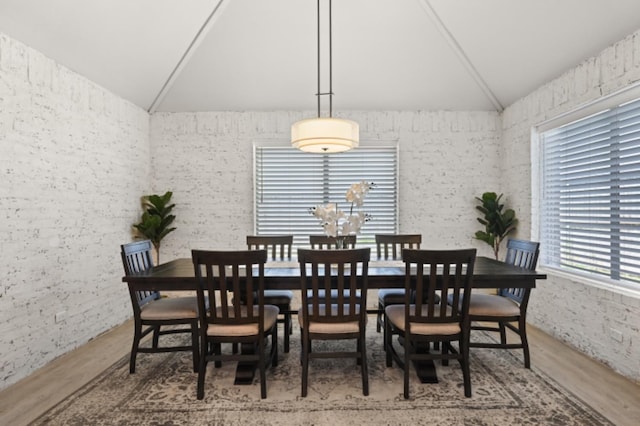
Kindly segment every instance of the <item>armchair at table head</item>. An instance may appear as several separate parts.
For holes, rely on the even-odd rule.
[[[500,343],[472,342],[469,347],[478,348],[523,349],[524,366],[530,369],[530,356],[526,328],[526,311],[531,291],[531,288],[500,288],[496,295],[484,294],[472,294],[470,299],[469,316],[473,323],[470,329],[498,332],[500,336]],[[507,250],[505,263],[533,271],[536,267],[539,253],[539,243],[525,240],[509,239],[507,243]],[[520,337],[520,343],[508,343],[506,331],[507,327]],[[476,322],[494,323],[494,325],[481,325]]]
[[[130,373],[135,373],[137,354],[180,351],[191,351],[193,355],[193,370],[197,371],[199,358],[198,337],[198,314],[196,297],[179,297],[163,298],[158,291],[137,289],[135,284],[128,284],[134,317],[134,336],[130,358]],[[125,275],[131,275],[148,270],[153,267],[151,241],[145,240],[121,245],[121,254]],[[191,345],[171,346],[160,346],[159,341],[160,336],[168,335],[178,333],[191,333]],[[141,339],[149,333],[153,333],[151,347],[140,347]],[[189,328],[176,328],[162,329],[163,326],[187,325]]]

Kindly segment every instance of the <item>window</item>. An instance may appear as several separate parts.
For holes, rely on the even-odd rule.
[[[540,213],[541,264],[574,272],[586,273],[636,287],[640,284],[640,98],[623,104],[618,104],[573,122],[542,132],[540,136],[542,159]]]
[[[372,215],[372,219],[363,226],[358,238],[358,246],[373,246],[375,233],[397,233],[397,215],[398,173],[397,164],[398,146],[362,146],[357,149],[338,154],[322,155],[305,153],[290,147],[254,146],[255,176],[255,232],[260,235],[294,234],[294,244],[308,247],[308,235],[323,235],[323,229],[308,209],[319,204],[334,202],[347,214],[350,205],[345,200],[346,190],[354,183],[364,180],[377,184],[366,197],[362,210]]]

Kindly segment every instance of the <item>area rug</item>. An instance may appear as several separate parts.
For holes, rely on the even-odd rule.
[[[128,374],[128,356],[120,360],[96,378],[33,422],[34,425],[213,425],[364,425],[611,425],[609,421],[536,368],[524,369],[520,351],[515,352],[487,349],[473,350],[471,356],[472,398],[464,398],[461,369],[456,361],[445,367],[437,363],[438,384],[422,384],[412,371],[409,401],[403,398],[403,372],[396,366],[386,368],[381,333],[376,333],[374,324],[368,331],[368,351],[370,396],[362,396],[360,369],[352,359],[313,360],[310,367],[309,389],[307,398],[300,397],[301,387],[299,353],[299,337],[296,330],[292,338],[290,354],[280,353],[278,366],[267,371],[267,399],[260,399],[260,387],[257,377],[252,385],[234,385],[235,363],[226,363],[217,370],[210,364],[207,372],[204,400],[196,400],[196,374],[192,372],[190,353],[139,354],[135,375]],[[488,335],[474,333],[474,339],[491,339]]]

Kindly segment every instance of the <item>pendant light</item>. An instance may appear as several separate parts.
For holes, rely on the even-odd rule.
[[[315,153],[334,153],[347,151],[359,145],[359,124],[350,120],[336,118],[332,116],[332,41],[331,0],[329,0],[329,91],[322,94],[320,83],[320,0],[317,0],[317,52],[318,59],[317,78],[317,118],[306,119],[293,123],[291,130],[292,146],[306,152]],[[321,117],[321,96],[329,96],[329,117]]]

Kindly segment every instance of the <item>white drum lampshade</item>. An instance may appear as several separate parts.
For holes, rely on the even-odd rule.
[[[359,146],[359,124],[350,120],[328,117],[318,117],[309,119],[301,120],[292,124],[291,133],[292,146],[305,152],[316,153],[334,153],[343,152]]]

